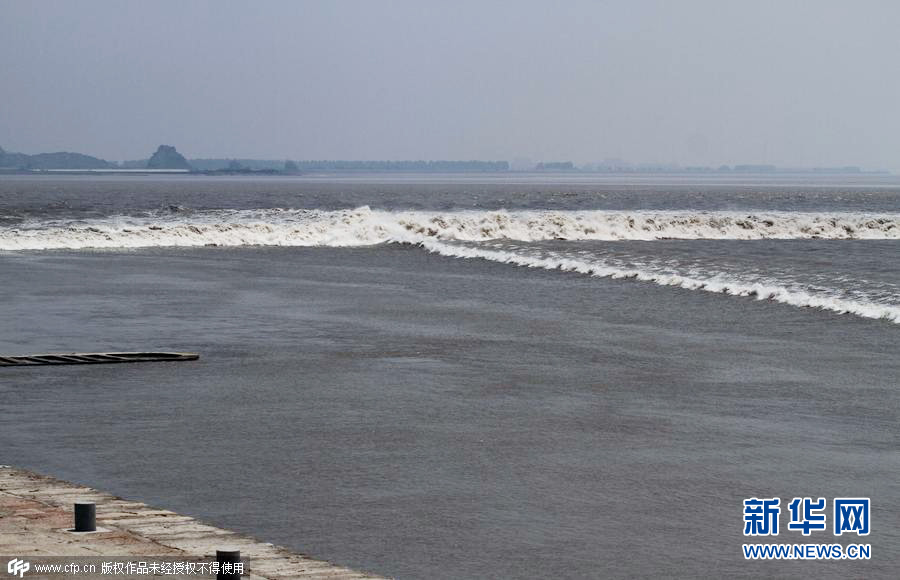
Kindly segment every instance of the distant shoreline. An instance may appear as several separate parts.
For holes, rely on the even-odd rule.
[[[893,175],[890,171],[882,169],[870,170],[854,165],[811,167],[782,167],[772,164],[740,164],[713,166],[683,165],[672,163],[632,163],[620,160],[581,164],[570,161],[557,161],[522,164],[517,162],[473,160],[285,160],[224,158],[186,158],[171,145],[161,145],[149,159],[112,162],[80,153],[66,152],[44,153],[32,155],[8,152],[0,148],[0,174],[26,174],[41,173],[64,174],[187,174],[210,175],[289,175],[430,174],[526,174],[644,176],[668,175],[705,176],[768,176],[793,175],[836,176]]]
[[[283,177],[321,177],[334,176],[339,177],[373,175],[476,175],[511,176],[542,176],[646,178],[663,177],[695,178],[700,180],[722,178],[744,178],[749,177],[761,179],[783,177],[831,178],[836,177],[890,177],[896,175],[889,171],[823,171],[796,169],[788,169],[762,172],[754,171],[719,171],[701,172],[684,170],[652,171],[636,171],[544,170],[506,170],[490,171],[468,170],[392,170],[362,169],[291,171],[272,169],[227,169],[207,170],[130,168],[32,169],[14,168],[0,168],[0,176],[8,175],[160,175]]]

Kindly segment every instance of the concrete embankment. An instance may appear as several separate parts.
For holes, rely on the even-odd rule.
[[[234,532],[214,527],[174,512],[154,508],[140,502],[130,501],[87,487],[74,484],[13,467],[0,466],[0,555],[12,556],[26,560],[30,557],[62,556],[81,557],[141,557],[156,556],[171,559],[215,560],[216,550],[239,550],[245,566],[244,579],[283,579],[287,578],[349,580],[378,577],[323,562]],[[73,524],[73,505],[77,502],[91,502],[96,504],[96,532],[76,533],[71,531]]]

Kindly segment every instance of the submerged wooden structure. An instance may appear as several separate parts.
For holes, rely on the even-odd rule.
[[[19,356],[10,356],[0,355],[0,366],[21,366],[83,364],[122,363],[145,362],[165,362],[198,360],[199,354],[193,353],[171,352],[110,352],[108,353],[79,353],[57,354],[46,354]]]

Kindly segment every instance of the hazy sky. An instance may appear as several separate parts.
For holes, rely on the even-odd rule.
[[[188,157],[242,157],[312,159],[510,159],[596,161],[607,158],[692,164],[771,163],[806,166],[852,164],[900,171],[900,1],[678,1],[451,1],[129,2],[0,0],[0,147],[28,153],[69,149],[115,160],[145,158],[161,143],[173,144]]]

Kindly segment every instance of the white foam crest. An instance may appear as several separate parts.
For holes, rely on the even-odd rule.
[[[362,207],[351,210],[328,211],[284,209],[238,210],[216,210],[135,217],[121,216],[83,220],[30,221],[16,226],[0,227],[0,250],[26,250],[187,246],[342,246],[368,245],[392,241],[415,242],[427,239],[468,241],[507,240],[526,241],[567,240],[756,239],[900,239],[900,214],[763,212],[629,211],[469,211],[443,212],[383,211]]]
[[[690,290],[696,290],[773,301],[798,307],[816,308],[842,314],[850,313],[861,317],[884,320],[900,324],[900,306],[852,300],[810,293],[802,288],[781,285],[774,282],[768,283],[750,282],[723,275],[702,277],[647,269],[618,267],[604,262],[561,256],[536,256],[523,253],[481,248],[429,239],[419,244],[430,252],[453,258],[477,258],[525,267],[565,271],[600,277],[616,279],[629,278],[665,286],[675,286]]]

